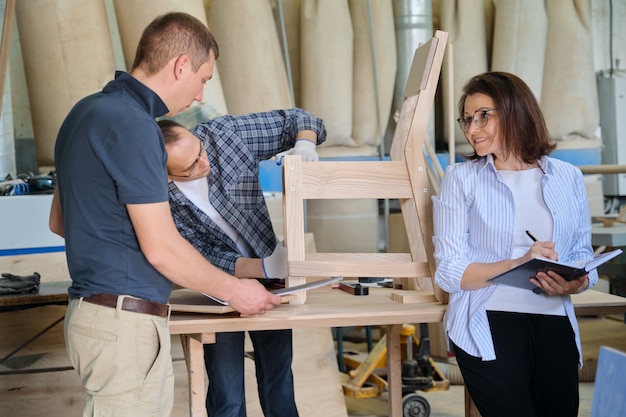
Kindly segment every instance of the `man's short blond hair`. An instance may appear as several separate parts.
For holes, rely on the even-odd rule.
[[[216,60],[220,54],[217,42],[205,24],[193,16],[183,12],[173,12],[156,17],[144,30],[138,45],[132,70],[139,68],[148,76],[152,75],[164,68],[172,59],[182,55],[187,55],[190,60],[192,69],[195,73],[204,64],[209,61],[212,51]]]

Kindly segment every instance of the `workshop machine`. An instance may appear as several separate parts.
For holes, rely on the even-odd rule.
[[[430,356],[430,343],[427,324],[420,324],[420,336],[419,341],[416,335],[416,329],[415,325],[403,324],[400,335],[401,345],[405,347],[402,353],[402,399],[403,417],[428,417],[430,413],[430,406],[427,399],[417,393],[417,391],[427,392],[449,390],[449,381],[442,373]],[[387,390],[387,382],[385,378],[387,373],[386,352],[386,335],[383,335],[369,353],[364,358],[353,353],[343,353],[343,359],[349,378],[343,385],[344,395],[357,399],[377,397]],[[418,348],[415,359],[413,355],[414,348]]]

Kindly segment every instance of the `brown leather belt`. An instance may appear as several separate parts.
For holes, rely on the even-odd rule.
[[[169,307],[168,305],[130,297],[124,297],[122,304],[122,310],[162,317],[168,317],[169,313]],[[110,294],[96,294],[82,299],[85,301],[94,304],[107,307],[116,308],[118,296]]]

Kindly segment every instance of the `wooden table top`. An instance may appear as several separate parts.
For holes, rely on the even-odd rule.
[[[401,324],[406,323],[425,323],[442,321],[446,306],[434,300],[434,294],[431,301],[416,303],[402,303],[392,300],[391,295],[396,290],[383,288],[370,289],[368,296],[354,296],[338,289],[329,289],[309,291],[305,305],[282,304],[262,316],[244,317],[237,313],[219,314],[180,313],[173,312],[170,321],[170,329],[173,334],[187,334],[213,332],[254,330],[270,330],[290,328]]]
[[[605,315],[626,313],[626,298],[619,296],[598,291],[591,289],[579,294],[572,295],[572,299],[576,315],[580,316]]]
[[[262,316],[250,317],[240,317],[238,313],[216,314],[186,313],[173,312],[170,321],[170,329],[173,334],[187,334],[230,331],[263,330],[304,327],[324,327],[438,322],[442,321],[446,306],[436,301],[404,304],[392,300],[390,296],[394,289],[373,289],[368,296],[353,296],[337,289],[322,291],[309,291],[305,305],[281,305]],[[583,293],[572,296],[576,314],[580,316],[615,314],[626,313],[626,298],[593,290],[589,290]]]
[[[238,313],[216,314],[188,313],[172,312],[170,324],[173,334],[188,333],[200,333],[206,331],[208,323],[216,331],[235,331],[253,329],[277,329],[289,327],[314,327],[368,325],[378,325],[404,323],[438,322],[442,320],[446,306],[435,301],[416,303],[399,303],[391,299],[391,293],[398,290],[379,288],[371,290],[368,296],[354,296],[337,289],[308,291],[307,303],[303,305],[282,305],[263,316],[251,317],[240,317]],[[0,296],[0,310],[33,307],[52,304],[67,304],[69,281],[41,283],[39,293],[6,295]],[[593,290],[589,290],[583,293],[572,296],[576,314],[580,316],[616,314],[626,313],[626,298]]]

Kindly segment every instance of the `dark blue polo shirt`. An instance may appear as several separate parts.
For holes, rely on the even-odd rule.
[[[149,264],[141,251],[125,205],[166,202],[168,198],[166,165],[167,155],[160,129],[154,120],[169,111],[157,94],[127,73],[116,72],[115,80],[108,83],[102,91],[86,97],[77,103],[67,116],[59,131],[55,149],[55,162],[65,226],[66,255],[72,282],[69,292],[71,299],[100,293],[125,294],[162,303],[167,303],[173,284]]]

